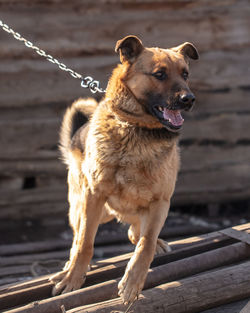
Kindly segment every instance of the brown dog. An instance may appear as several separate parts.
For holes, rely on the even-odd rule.
[[[92,99],[76,101],[67,111],[64,118],[61,133],[61,150],[68,168],[69,201],[70,205],[69,218],[74,233],[74,237],[69,259],[63,271],[50,278],[56,283],[53,294],[64,293],[80,288],[84,282],[86,273],[92,257],[94,240],[99,224],[107,222],[114,218],[130,224],[128,236],[132,243],[136,245],[134,253],[128,264],[124,275],[118,286],[120,295],[125,303],[133,301],[139,294],[143,287],[148,270],[155,253],[167,251],[168,247],[158,236],[168,214],[171,197],[174,191],[177,174],[179,167],[178,135],[184,121],[180,110],[191,110],[195,99],[188,86],[188,58],[198,59],[197,49],[189,42],[171,49],[145,48],[137,37],[129,36],[117,42],[116,51],[120,53],[121,64],[116,67],[109,81],[105,98],[98,104]]]

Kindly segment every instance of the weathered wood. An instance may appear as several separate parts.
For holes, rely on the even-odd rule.
[[[100,81],[104,88],[112,69],[119,61],[114,51],[115,41],[131,33],[141,37],[145,45],[171,47],[186,41],[192,41],[197,47],[201,56],[200,61],[191,63],[191,86],[197,97],[197,104],[194,112],[186,115],[182,139],[183,145],[182,160],[183,164],[172,204],[209,203],[220,202],[250,198],[249,176],[249,151],[250,135],[247,131],[250,120],[250,108],[247,102],[250,91],[250,77],[245,67],[249,62],[250,40],[245,30],[249,28],[250,7],[247,0],[230,0],[220,2],[213,0],[199,2],[178,0],[173,2],[144,0],[139,1],[125,0],[107,0],[97,3],[75,1],[73,5],[64,0],[43,2],[27,0],[21,1],[11,0],[11,7],[8,0],[0,0],[1,8],[1,19],[23,35],[70,67],[85,75],[91,75]],[[51,211],[58,214],[67,212],[65,168],[58,160],[57,142],[61,119],[65,108],[75,99],[81,96],[90,96],[89,91],[79,87],[81,83],[36,54],[5,32],[0,31],[2,47],[0,53],[0,106],[1,110],[0,123],[0,170],[1,174],[0,189],[0,218],[21,218],[32,215],[38,217],[49,215]],[[63,178],[58,184],[46,183],[50,192],[30,190],[30,196],[23,203],[22,182],[29,175],[38,179],[42,176]],[[10,193],[6,192],[6,187],[11,181],[11,177],[13,183]]]
[[[137,301],[133,304],[133,310],[138,313],[160,312],[177,313],[192,313],[223,304],[246,298],[250,296],[250,261],[229,267],[198,275],[170,283],[160,285],[155,288],[144,291]],[[125,308],[120,299],[116,299],[68,310],[67,313],[77,313],[90,312],[101,313],[109,313],[113,310],[120,311],[124,311]]]
[[[249,165],[249,150],[248,145],[241,144],[231,148],[230,145],[222,145],[222,147],[212,145],[208,146],[184,145],[182,148],[182,155],[183,165],[179,177],[173,201],[173,204],[186,204],[191,202],[195,203],[214,202],[216,197],[217,202],[229,201],[234,199],[235,197],[243,199],[247,197],[250,189],[248,173],[250,172]],[[26,161],[27,167],[25,167],[26,175],[35,175],[39,172],[47,175],[43,177],[43,182],[39,182],[39,175],[37,178],[37,184],[36,188],[27,190],[22,190],[22,180],[18,179],[16,184],[9,190],[2,189],[0,200],[0,215],[2,218],[7,217],[11,217],[15,218],[29,216],[32,214],[36,217],[43,216],[58,212],[66,214],[68,206],[67,201],[67,192],[66,179],[64,166],[60,164],[59,160],[54,162],[59,166],[50,171],[50,165],[45,165],[43,170],[42,166],[44,161],[42,162],[32,161]],[[12,161],[7,167],[8,174],[8,167],[12,167],[12,172],[16,172],[19,166],[19,162]],[[50,178],[53,173],[59,177],[54,180]],[[34,162],[39,165],[39,169],[33,167]],[[202,157],[209,152],[209,157],[204,158]],[[8,177],[5,182],[9,182]],[[232,172],[234,178],[232,180]],[[203,162],[200,161],[203,158]]]
[[[5,276],[19,274],[30,274],[30,266],[24,265],[16,265],[12,266],[8,266],[0,268],[0,276],[1,278]]]
[[[153,262],[152,266],[162,265],[162,264],[180,259],[182,257],[187,257],[196,253],[209,251],[209,250],[221,247],[234,243],[236,241],[221,233],[217,231],[211,233],[202,235],[179,240],[175,241],[169,243],[173,251],[165,256],[157,256]],[[23,289],[28,288],[42,284],[48,281],[48,276],[43,277],[34,279],[30,281],[20,283],[5,287],[6,286],[0,287],[0,294],[3,294],[7,291],[12,292]],[[107,266],[116,264],[116,267],[125,262],[123,261],[128,261],[132,254],[132,253],[126,254],[98,261],[94,267],[94,269],[105,267],[104,272],[109,268]],[[236,231],[245,231],[249,232],[249,223],[233,227]],[[38,244],[38,251],[43,245]],[[49,254],[44,257],[50,260]],[[27,245],[27,253],[30,247]],[[7,255],[9,251],[7,248]],[[7,263],[11,266],[10,262]],[[18,246],[16,250],[19,250]],[[26,249],[22,246],[21,247],[25,249]],[[55,244],[57,245],[57,241]],[[5,260],[9,260],[8,258]]]
[[[211,309],[204,311],[200,312],[203,313],[249,313],[250,311],[250,298],[247,299],[239,301],[233,303],[220,306],[216,308]]]
[[[66,249],[70,248],[71,242],[73,241],[69,240],[66,240],[58,239],[56,240],[52,240],[37,242],[31,242],[15,244],[1,245],[0,246],[0,256],[16,256],[20,254],[34,253],[43,252],[49,251]]]
[[[0,245],[0,256],[14,256],[32,253],[50,252],[51,251],[69,249],[72,243],[72,239],[57,239],[53,240],[48,240],[32,242],[13,244],[4,245]],[[215,229],[214,225],[210,226],[209,225],[205,226],[193,225],[193,224],[170,227],[166,224],[163,228],[160,234],[160,238],[169,238],[183,236],[189,236],[193,234],[202,234]],[[121,233],[109,234],[101,234],[101,236],[97,235],[95,239],[95,247],[101,246],[100,249],[104,251],[112,250],[112,248],[117,249],[121,243],[130,243],[126,232]],[[186,244],[190,245],[193,243],[189,240],[182,244],[180,240],[173,244],[172,243],[172,248],[174,251],[176,246],[180,248],[182,246],[184,247]],[[199,239],[202,240],[202,235]],[[100,253],[98,251],[97,255]]]
[[[232,201],[234,199],[246,199],[250,190],[249,180],[247,176],[250,170],[250,164],[238,164],[236,165],[228,165],[228,167],[222,167],[215,170],[206,170],[198,172],[186,173],[180,173],[176,189],[173,200],[175,204],[185,204],[185,198],[188,203],[219,203]]]
[[[0,151],[0,160],[12,159],[16,161],[20,158],[20,160],[33,160],[31,159],[51,160],[59,158],[59,153],[54,149],[57,149],[58,133],[60,126],[60,119],[44,119],[42,120],[37,119],[33,120],[7,122],[0,122],[0,129],[1,133],[5,133],[4,138],[1,139],[2,143],[6,148]],[[250,114],[245,114],[242,116],[232,113],[225,114],[217,115],[197,120],[190,119],[186,120],[182,138],[183,142],[199,143],[202,139],[203,142],[217,142],[222,145],[228,144],[228,148],[230,148],[230,144],[235,144],[239,141],[246,144],[250,140],[250,136],[249,132],[245,132],[246,127],[250,122]],[[29,149],[24,143],[29,139]],[[231,127],[227,128],[226,125],[234,125],[234,128]],[[63,170],[61,171],[65,174]]]
[[[249,8],[246,0],[238,1],[236,7],[234,1],[223,2],[219,4],[214,0],[207,1],[202,3],[189,1],[179,1],[175,4],[159,1],[154,5],[148,1],[133,2],[123,0],[122,3],[115,1],[108,1],[100,3],[97,7],[88,1],[80,4],[76,2],[75,6],[71,6],[64,1],[56,2],[51,1],[48,9],[47,3],[36,2],[37,8],[27,5],[31,1],[19,2],[14,0],[15,6],[9,11],[5,1],[1,1],[3,19],[11,22],[13,27],[17,28],[23,34],[29,36],[30,40],[35,40],[52,54],[75,55],[98,54],[102,51],[109,54],[113,47],[113,41],[118,39],[122,35],[133,33],[140,34],[146,43],[151,43],[154,38],[154,45],[166,47],[175,45],[185,40],[194,39],[194,29],[201,30],[195,34],[195,41],[199,42],[202,50],[218,50],[231,51],[248,44],[249,40],[244,31],[248,25]],[[6,35],[3,38],[3,47],[0,57],[6,57],[24,56],[38,57],[17,42]],[[23,19],[14,19],[17,14],[21,15]],[[98,31],[92,29],[92,25],[98,26]],[[40,17],[42,23],[37,23]],[[114,33],[114,28],[120,31]],[[64,23],[67,16],[68,23]],[[76,9],[78,14],[74,13]]]
[[[144,289],[152,288],[160,284],[179,279],[221,266],[222,266],[238,262],[250,256],[250,247],[243,243],[240,243],[207,252],[157,267],[149,271]],[[50,299],[43,300],[36,303],[36,313],[46,313],[49,309],[51,313],[59,313],[61,305],[64,304],[65,308],[68,309],[73,308],[80,305],[99,302],[113,298],[117,296],[117,284],[120,279],[117,279],[86,288],[82,290]],[[34,296],[33,288],[29,290],[23,290],[22,296],[17,297],[17,292],[15,295],[15,299],[19,298],[17,304],[21,304],[20,301],[24,301],[28,292]],[[35,307],[31,304],[12,312],[30,312]],[[2,304],[14,301],[13,294],[2,296]],[[39,288],[35,287],[36,295]]]
[[[2,112],[13,120],[18,113],[12,110],[12,115],[8,114],[11,108],[22,108],[27,109],[19,115],[24,119],[30,116],[39,116],[38,112],[41,112],[41,116],[47,116],[50,118],[56,114],[61,116],[63,109],[75,99],[84,96],[90,96],[89,91],[79,88],[79,81],[73,79],[65,73],[61,72],[53,65],[43,60],[20,60],[0,61],[0,78],[2,98],[0,100],[0,107],[6,110]],[[243,52],[238,51],[232,52],[219,52],[202,55],[202,60],[198,63],[192,64],[192,77],[191,82],[192,88],[196,93],[197,101],[197,105],[194,112],[195,116],[207,113],[216,113],[225,111],[238,112],[244,111],[249,112],[249,109],[244,101],[249,93],[248,89],[250,84],[249,78],[245,70],[244,66],[248,61],[249,49],[246,48]],[[114,52],[109,56],[103,55],[80,58],[71,58],[61,59],[70,67],[75,68],[78,72],[90,74],[100,80],[103,87],[105,87],[114,66],[119,62],[118,58]],[[13,87],[7,82],[14,81],[16,93],[12,93]],[[112,51],[115,44],[115,39],[110,47]],[[30,92],[23,93],[23,89]],[[48,116],[49,111],[53,114]],[[32,108],[37,110],[32,112]],[[28,89],[27,86],[33,86]],[[25,112],[29,113],[24,116]]]
[[[189,247],[168,253],[168,254],[156,257],[152,265],[154,267],[149,274],[145,288],[149,288],[158,284],[172,279],[176,279],[194,273],[218,266],[232,263],[244,259],[250,255],[250,248],[245,244],[241,243],[216,249],[217,248],[228,242],[224,234],[214,233],[209,236],[203,238],[205,242],[199,244],[195,244],[190,240],[191,247]],[[96,284],[101,283],[106,280],[115,279],[123,274],[127,261],[128,254],[124,260],[120,260],[114,265],[109,265],[99,268],[87,273],[87,278],[85,286],[95,285],[95,288],[85,289],[88,295],[85,299],[93,299],[93,291],[99,297],[107,296],[106,299],[115,295],[113,292],[118,281],[112,281],[109,285],[105,285],[107,289],[105,292],[102,284],[100,287],[101,293],[99,294]],[[27,298],[32,301],[46,297],[51,293],[51,283],[46,282],[46,278],[38,284],[34,280],[34,287],[32,283],[22,284],[27,289],[19,289],[14,286],[10,288],[8,294],[2,293],[1,302],[3,307],[8,303],[13,301],[15,305],[27,303]],[[46,312],[49,305],[51,311],[54,302],[55,308],[60,308],[62,301],[71,303],[72,307],[75,305],[81,305],[74,302],[85,297],[77,295],[81,291],[77,291],[76,293],[60,296],[51,300],[45,300],[41,302],[41,310],[46,310],[40,312]],[[249,225],[247,224],[235,229],[249,229]],[[33,309],[33,305],[24,308],[22,312],[28,312],[24,310]],[[94,298],[98,301],[103,301],[103,298]],[[219,235],[216,239],[216,234]]]
[[[13,266],[17,264],[21,265],[22,264],[29,264],[36,261],[53,260],[53,259],[60,260],[64,260],[68,257],[69,251],[58,251],[54,252],[46,252],[48,253],[42,252],[44,253],[30,254],[22,255],[6,257],[1,257],[0,260],[0,265],[3,266],[9,265],[13,265]]]

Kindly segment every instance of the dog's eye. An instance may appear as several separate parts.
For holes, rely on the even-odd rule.
[[[184,71],[182,75],[184,80],[187,80],[189,75],[188,72]]]
[[[167,75],[165,71],[159,71],[153,74],[153,76],[159,80],[165,80],[167,77]]]

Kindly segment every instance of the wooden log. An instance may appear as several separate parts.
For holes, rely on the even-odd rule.
[[[247,244],[241,243],[236,244],[218,249],[180,260],[171,263],[156,267],[149,271],[144,289],[148,289],[170,281],[179,280],[179,279],[218,267],[241,261],[250,256],[250,248]],[[62,303],[67,310],[80,305],[99,302],[114,298],[117,296],[117,285],[120,278],[115,280],[110,281],[96,285],[65,295],[57,296],[57,297],[36,302],[36,313],[44,313],[50,311],[50,313],[59,313]],[[34,309],[34,303],[14,310],[10,313],[27,313]],[[12,297],[9,301],[12,301]]]
[[[72,243],[72,239],[57,239],[53,240],[48,240],[22,243],[14,244],[0,245],[0,256],[5,256],[5,257],[21,255],[34,253],[35,254],[43,252],[53,252],[56,250],[62,250],[69,249]],[[189,225],[178,226],[172,227],[164,226],[160,234],[160,238],[169,238],[183,236],[189,236],[193,234],[199,234],[206,233],[216,228],[213,225],[209,226],[209,224],[205,226],[193,225],[192,223]],[[128,237],[126,231],[125,233],[105,234],[99,235],[97,232],[97,236],[95,240],[95,248],[96,250],[100,249],[107,253],[112,249],[119,250],[119,245],[129,243]],[[174,251],[176,246],[181,247],[180,240],[175,243],[170,245]],[[96,252],[96,258],[100,253],[102,252]],[[192,245],[190,241],[188,241],[188,245]],[[181,245],[184,247],[186,244]],[[128,250],[128,247],[124,248]]]
[[[172,252],[167,254],[167,260],[164,255],[156,256],[153,262],[152,266],[156,266],[169,262],[177,260],[183,257],[187,257],[196,253],[209,251],[209,250],[221,247],[237,242],[220,232],[214,232],[202,235],[179,240],[170,242],[171,249],[172,247]],[[0,288],[0,294],[4,294],[7,290],[11,292],[27,288],[48,282],[48,275],[40,278],[33,279],[33,280],[16,284],[11,285],[6,287],[4,286]],[[132,255],[132,253],[128,253],[126,254],[102,260],[97,262],[95,269],[101,268],[110,265],[114,265],[119,266],[119,264],[123,264],[124,261],[128,261]],[[240,225],[231,228],[238,231],[244,231],[249,232],[250,225],[249,223]]]
[[[167,253],[167,260],[164,255],[156,256],[153,262],[153,266],[164,264],[164,262],[170,262],[178,259],[182,257],[186,257],[196,253],[208,251],[216,248],[225,246],[236,242],[236,240],[232,239],[220,232],[216,231],[211,233],[193,237],[183,239],[175,241],[169,243],[173,252]],[[106,266],[115,264],[117,266],[125,261],[128,261],[132,255],[132,253],[128,253],[126,254],[102,260],[97,262],[97,268],[105,267]],[[30,281],[11,286],[8,286],[9,292],[19,290],[23,288],[28,288],[38,283],[47,281],[47,276],[45,276],[44,279],[37,279]],[[250,225],[249,223],[240,225],[231,228],[238,231],[244,231],[249,232]],[[35,255],[34,258],[28,259],[28,262],[37,260],[41,260],[40,255],[42,254]],[[5,287],[0,287],[0,294],[5,293],[6,291]],[[45,254],[45,259],[52,259],[50,254]],[[8,265],[12,265],[10,259],[6,258],[6,262]],[[38,244],[37,253],[42,246],[43,250],[43,244]],[[32,246],[27,246],[27,253]],[[56,245],[59,243],[55,242],[54,244]],[[22,245],[21,248],[25,249]],[[7,250],[7,255],[9,250]],[[15,262],[17,261],[15,258]]]
[[[26,265],[16,265],[14,266],[7,266],[0,268],[0,277],[9,276],[9,275],[24,274],[29,274],[30,277],[30,266]]]
[[[137,301],[133,304],[133,310],[138,313],[160,312],[177,313],[187,313],[196,312],[223,304],[246,298],[250,296],[250,260],[241,264],[236,265],[191,277],[174,282],[160,285],[155,288],[144,291]],[[68,310],[67,313],[81,313],[86,312],[105,313],[109,313],[114,310],[117,311],[124,311],[124,306],[119,298],[107,301]]]
[[[202,313],[246,313],[250,312],[250,298],[247,298],[247,299],[239,301],[224,305],[204,311],[200,312]]]
[[[4,267],[10,265],[10,266],[31,264],[35,262],[40,262],[42,263],[47,260],[55,260],[57,261],[62,260],[66,262],[69,254],[69,249],[62,251],[56,251],[44,252],[29,254],[25,254],[13,256],[6,256],[0,258],[0,265]],[[126,253],[130,252],[134,250],[134,247],[131,243],[126,245],[112,245],[104,247],[96,247],[93,258],[96,259],[113,256],[116,252],[116,254]],[[60,268],[56,269],[60,271]],[[1,269],[0,272],[1,274]]]
[[[56,250],[69,249],[72,241],[70,240],[66,240],[59,239],[55,240],[49,240],[37,242],[32,242],[13,244],[0,245],[0,256],[16,256],[20,254],[23,255],[23,254],[43,252],[51,251]]]
[[[175,279],[176,276],[170,276],[173,275],[182,275],[189,274],[208,266],[215,266],[219,264],[226,264],[247,257],[250,252],[249,247],[245,244],[238,244],[218,249],[203,253],[201,258],[201,252],[210,250],[222,245],[222,242],[219,241],[226,237],[221,234],[220,233],[216,240],[208,241],[209,237],[205,239],[206,244],[192,244],[190,248],[186,248],[171,252],[165,255],[157,256],[153,262],[152,266],[158,266],[148,278],[148,286],[146,282],[146,289],[149,286],[155,285],[161,281],[161,279]],[[34,301],[46,297],[50,294],[52,286],[50,282],[46,284],[46,280],[43,279],[41,287],[35,283],[34,287],[30,284],[25,286],[28,289],[18,289],[12,288],[7,295],[3,293],[0,299],[2,298],[2,306],[18,299],[19,302],[14,302],[18,305],[24,304],[28,296],[29,301]],[[95,285],[104,281],[117,278],[123,274],[127,261],[122,260],[114,265],[110,265],[96,269],[88,273],[85,286]],[[115,286],[118,281],[112,281],[111,285],[106,288],[113,292]],[[248,224],[240,227],[240,229],[250,228]],[[180,260],[182,258],[186,258],[197,253],[197,257],[193,256],[188,259]],[[59,302],[54,302],[61,305],[62,298],[59,298]],[[45,301],[45,308],[47,309],[48,302]],[[87,289],[87,292],[92,292],[91,289]],[[100,286],[101,290],[103,290],[103,286]],[[167,273],[164,277],[163,272]],[[166,266],[170,266],[170,268],[165,268]],[[63,298],[64,303],[67,301]],[[49,304],[54,301],[50,300]],[[204,263],[200,261],[204,259]],[[89,299],[89,295],[85,298]],[[215,237],[210,236],[210,239]],[[162,265],[165,264],[170,262],[170,264]],[[79,298],[78,293],[76,298]],[[33,293],[33,287],[35,290]],[[104,295],[103,291],[101,294]]]
[[[50,252],[44,253],[46,252],[34,254],[28,254],[20,256],[21,255],[16,256],[2,257],[0,259],[0,265],[2,266],[19,264],[19,265],[23,264],[23,265],[32,263],[32,262],[48,260],[48,259],[53,260],[53,259],[60,260],[64,260],[68,257],[69,251],[58,251],[54,252]]]
[[[32,277],[29,275],[21,277],[6,277],[0,278],[0,286],[5,285],[10,285],[14,283],[16,284],[17,283],[24,280],[30,280]]]

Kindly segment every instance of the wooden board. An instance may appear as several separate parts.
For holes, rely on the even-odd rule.
[[[219,203],[250,198],[250,172],[249,168],[250,146],[250,132],[248,131],[250,120],[250,107],[247,101],[250,94],[250,76],[246,69],[249,62],[250,47],[249,26],[250,8],[247,0],[227,1],[206,0],[201,2],[187,1],[107,0],[97,4],[90,1],[75,1],[71,3],[64,0],[43,2],[27,0],[22,1],[10,0],[0,0],[1,12],[1,19],[30,40],[72,68],[84,75],[92,75],[105,87],[113,68],[120,60],[114,51],[115,41],[128,34],[134,34],[141,37],[145,45],[167,47],[175,46],[185,41],[194,42],[200,53],[200,61],[191,63],[191,86],[197,97],[197,104],[193,112],[185,115],[185,123],[181,140],[182,154],[182,166],[172,204],[179,205]],[[80,87],[80,82],[37,55],[5,32],[0,31],[1,48],[0,55],[0,196],[0,216],[4,218],[49,215],[51,211],[64,214],[67,210],[66,195],[66,173],[64,165],[59,161],[58,145],[58,134],[64,110],[74,100],[82,96],[91,96],[90,92]],[[24,190],[25,181],[30,177],[36,181],[34,189]]]
[[[183,239],[171,243],[173,251],[162,255],[156,256],[149,271],[142,295],[134,305],[137,313],[149,310],[159,313],[161,309],[167,305],[168,311],[181,313],[192,312],[213,307],[245,298],[250,296],[249,281],[249,263],[250,249],[248,245],[225,235],[232,231],[246,237],[250,235],[250,223],[231,228],[221,232],[216,232],[200,236]],[[121,300],[117,298],[117,284],[123,274],[131,253],[97,262],[87,276],[84,288],[70,293],[50,298],[52,285],[48,280],[48,275],[29,281],[0,287],[0,310],[12,309],[8,313],[47,313],[61,313],[61,305],[68,312],[82,312],[86,311],[109,312],[113,309],[124,310]],[[37,249],[44,249],[45,245],[40,244]],[[44,259],[49,261],[49,257],[44,252]],[[169,296],[168,301],[162,300]],[[21,267],[25,272],[25,266]]]

